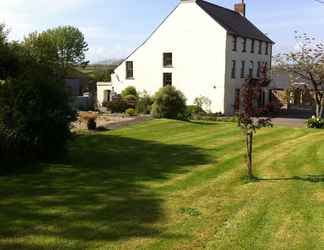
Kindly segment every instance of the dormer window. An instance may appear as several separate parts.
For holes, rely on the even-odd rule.
[[[233,49],[231,50],[236,51],[237,51],[237,36],[233,36]]]
[[[254,53],[255,49],[255,41],[256,40],[252,39],[251,44],[251,53]]]
[[[242,52],[246,52],[247,42],[247,38],[243,38],[243,47]]]
[[[126,78],[129,79],[133,79],[134,77],[133,61],[126,61]]]
[[[163,53],[163,66],[166,67],[171,67],[173,66],[172,53]]]

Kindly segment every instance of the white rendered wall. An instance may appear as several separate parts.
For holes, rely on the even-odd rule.
[[[104,91],[108,90],[112,91],[113,90],[112,85],[111,83],[105,82],[98,82],[97,85],[97,99],[99,107],[101,107],[104,100]]]
[[[227,31],[218,24],[194,2],[188,2],[186,3],[181,3],[151,37],[126,60],[134,62],[134,80],[125,79],[126,75],[124,62],[115,70],[115,74],[112,78],[116,92],[119,93],[125,88],[130,85],[134,86],[140,91],[147,90],[150,94],[154,94],[157,90],[163,86],[163,72],[173,72],[173,85],[184,93],[188,100],[187,104],[192,104],[195,98],[202,95],[208,97],[212,102],[211,108],[213,112],[224,112],[224,97],[225,75],[226,49],[226,41]],[[163,52],[172,52],[173,56],[173,68],[163,68]]]

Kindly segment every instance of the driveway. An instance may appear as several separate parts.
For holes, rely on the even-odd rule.
[[[306,124],[305,126],[306,119],[298,118],[282,118],[276,117],[278,118],[272,118],[272,123],[273,121],[274,126],[285,126],[299,128],[305,128]]]

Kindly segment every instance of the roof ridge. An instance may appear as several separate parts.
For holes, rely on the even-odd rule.
[[[203,0],[196,0],[196,2],[204,2],[211,5],[215,6],[219,8],[221,8],[227,11],[233,12],[234,14],[238,15],[247,19],[245,16],[243,16],[234,10],[230,9],[220,5],[207,1]]]

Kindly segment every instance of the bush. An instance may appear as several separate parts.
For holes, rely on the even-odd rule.
[[[132,108],[135,109],[135,106],[136,108],[138,98],[134,95],[128,95],[124,97],[123,96],[124,101],[126,101],[128,108]]]
[[[151,112],[153,102],[154,102],[152,97],[145,92],[139,96],[139,97],[137,101],[136,109],[137,113],[146,114],[150,114]]]
[[[187,112],[191,114],[191,115],[198,114],[206,114],[206,112],[200,107],[196,105],[191,105],[187,106]]]
[[[33,159],[39,159],[57,154],[59,150],[63,150],[70,135],[70,125],[71,121],[75,120],[75,114],[72,110],[66,90],[63,82],[58,82],[52,79],[40,78],[32,80],[24,80],[14,79],[0,85],[0,154],[8,160]]]
[[[89,130],[96,130],[97,126],[96,122],[97,116],[97,114],[93,112],[80,112],[80,119],[82,122],[86,122],[87,124],[88,131]]]
[[[307,128],[315,128],[319,129],[324,128],[324,119],[315,117],[314,115],[313,117],[306,121]]]
[[[87,126],[88,130],[96,130],[97,126],[96,122],[96,118],[90,118],[87,122]]]
[[[198,109],[196,113],[206,113],[206,112],[210,113],[211,111],[210,112],[212,102],[209,98],[204,96],[200,96],[200,97],[195,98],[194,103],[197,107],[197,109]]]
[[[152,107],[152,113],[153,117],[158,118],[165,118],[172,119],[185,120],[187,119],[186,104],[186,100],[185,96],[181,92],[177,90],[172,86],[167,86],[162,88],[157,92],[155,96],[155,100]]]
[[[116,97],[118,98],[114,98],[112,101],[108,102],[104,102],[103,105],[105,107],[113,113],[124,113],[125,111],[128,107],[128,105],[126,101],[120,97]]]
[[[121,94],[122,97],[125,97],[130,95],[138,97],[138,93],[135,87],[131,86],[129,86],[123,90]]]
[[[127,109],[125,113],[129,116],[136,116],[136,112],[135,109],[131,108]]]

